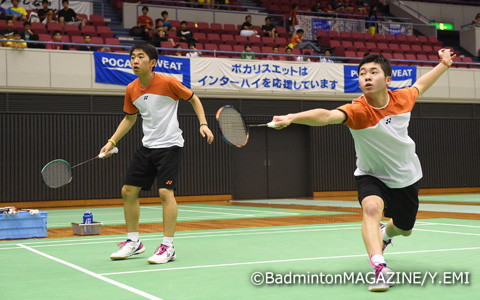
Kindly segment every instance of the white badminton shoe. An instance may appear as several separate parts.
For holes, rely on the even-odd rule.
[[[151,256],[147,261],[151,264],[161,264],[166,263],[170,261],[172,261],[176,259],[176,255],[175,251],[174,246],[169,247],[163,244],[161,244],[156,250],[153,256]]]
[[[110,258],[114,260],[120,260],[128,258],[133,255],[141,254],[141,253],[145,252],[145,248],[143,244],[139,241],[135,242],[129,239],[125,241],[118,243],[118,245],[120,249],[117,251],[111,254]]]

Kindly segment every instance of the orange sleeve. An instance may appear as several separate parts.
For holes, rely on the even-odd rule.
[[[124,99],[124,107],[123,109],[125,114],[135,114],[139,112],[138,108],[134,105],[133,106],[133,101],[136,99],[132,99],[131,90],[132,92],[132,84],[134,83],[130,83],[127,87]]]
[[[343,124],[353,129],[360,129],[369,127],[376,122],[370,118],[368,111],[362,103],[353,101],[355,102],[347,104],[338,107],[337,109],[344,112],[347,117]]]
[[[173,77],[169,76],[169,88],[172,93],[172,94],[176,96],[176,100],[182,99],[186,100],[190,100],[193,96],[193,92],[188,88],[182,84],[179,80]]]

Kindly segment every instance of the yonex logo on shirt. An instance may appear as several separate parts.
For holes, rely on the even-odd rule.
[[[148,96],[144,96],[144,99],[142,100],[146,101],[148,98]]]
[[[167,186],[168,185],[170,185],[174,182],[170,180],[166,181]]]

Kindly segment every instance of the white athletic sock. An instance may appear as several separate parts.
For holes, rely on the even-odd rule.
[[[139,233],[137,232],[128,232],[127,235],[127,239],[131,239],[130,240],[135,242],[139,241]]]
[[[164,237],[163,240],[162,244],[166,246],[171,247],[173,246],[173,243],[174,237]]]
[[[383,264],[381,263],[386,264],[385,260],[383,256],[383,255],[378,254],[371,256],[371,258],[370,259],[372,264],[375,265],[381,264]]]
[[[382,227],[381,233],[382,231],[382,237],[383,241],[387,242],[388,240],[392,238],[393,237],[388,236],[386,230],[386,225],[383,229]]]

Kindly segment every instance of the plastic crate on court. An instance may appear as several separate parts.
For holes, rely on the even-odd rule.
[[[0,214],[0,239],[15,239],[28,238],[47,237],[47,219],[48,213],[41,211],[38,214],[30,215],[29,212],[22,212],[22,211],[17,214]]]
[[[88,224],[73,222],[72,221],[72,225],[73,233],[76,235],[99,235],[103,224],[102,222],[95,222]]]

